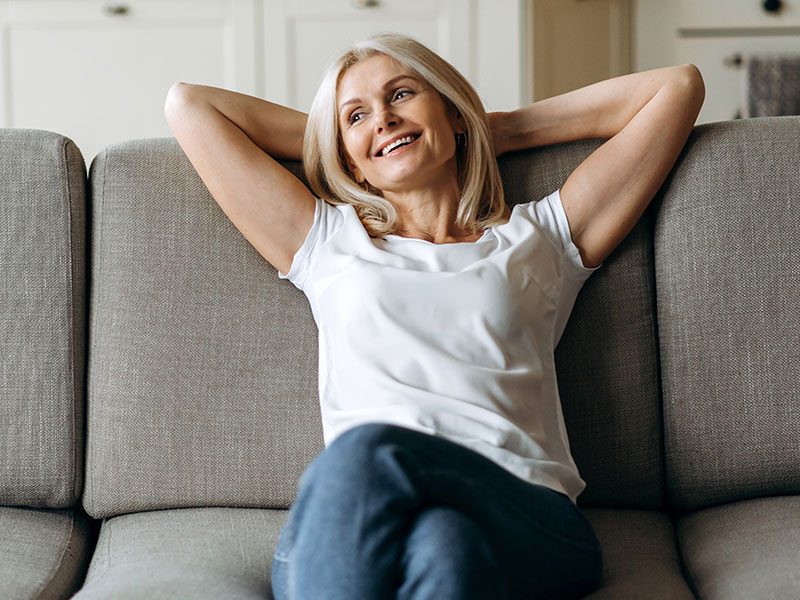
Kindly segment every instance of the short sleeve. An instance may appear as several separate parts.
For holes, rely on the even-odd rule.
[[[316,255],[332,235],[343,225],[344,217],[337,208],[321,199],[316,198],[314,221],[303,243],[294,255],[291,267],[288,273],[284,274],[278,271],[279,278],[287,279],[299,289],[303,291],[306,278]]]
[[[585,267],[582,261],[579,250],[572,240],[571,233],[560,195],[560,190],[557,190],[540,201],[533,203],[532,208],[537,222],[552,234],[553,241],[558,244],[559,249],[567,260],[569,266],[575,270],[579,278],[581,273],[585,275],[584,280],[588,277],[602,265],[592,268]]]
[[[561,267],[560,290],[554,326],[554,348],[560,339],[572,310],[576,298],[586,280],[602,265],[592,268],[585,267],[582,261],[579,250],[572,239],[568,221],[561,200],[559,189],[540,201],[531,204],[527,209],[533,213],[534,218],[550,238],[551,242],[561,255]]]

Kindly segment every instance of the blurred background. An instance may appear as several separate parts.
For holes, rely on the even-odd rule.
[[[407,33],[439,52],[467,76],[479,92],[489,110],[508,110],[616,75],[681,63],[695,63],[704,75],[708,92],[698,123],[800,112],[800,0],[116,0],[0,0],[0,127],[48,129],[68,136],[78,144],[88,164],[106,145],[132,138],[171,136],[163,116],[163,101],[172,82],[183,81],[225,87],[307,111],[326,63],[350,42],[380,31]]]

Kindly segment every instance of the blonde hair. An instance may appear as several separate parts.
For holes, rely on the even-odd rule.
[[[466,231],[476,232],[490,226],[506,222],[511,212],[504,200],[503,190],[485,111],[478,95],[466,79],[450,64],[430,49],[410,37],[394,34],[379,34],[356,44],[328,66],[310,110],[303,144],[303,160],[306,177],[313,192],[331,203],[352,205],[369,235],[376,237],[395,233],[397,213],[393,205],[383,197],[380,191],[368,184],[363,187],[358,184],[348,168],[339,123],[336,97],[338,84],[346,71],[363,60],[378,55],[389,56],[421,77],[460,112],[466,126],[466,145],[457,145],[458,185],[461,196],[456,217],[456,225]]]

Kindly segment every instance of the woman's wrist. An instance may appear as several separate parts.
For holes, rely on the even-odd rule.
[[[509,126],[510,112],[493,112],[487,114],[487,119],[490,133],[494,146],[495,156],[498,156],[513,149],[510,143],[513,130]]]
[[[538,127],[540,121],[537,117],[536,105],[530,105],[513,111],[488,113],[489,123],[495,147],[496,157],[506,152],[521,150],[542,145],[546,143],[541,137]]]

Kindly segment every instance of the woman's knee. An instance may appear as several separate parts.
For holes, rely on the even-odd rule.
[[[468,563],[474,561],[492,564],[495,560],[488,539],[484,533],[474,521],[458,510],[445,506],[435,506],[426,509],[420,513],[414,523],[408,538],[408,545],[414,548],[415,553],[430,562],[449,561],[456,563]]]
[[[503,577],[494,552],[486,535],[474,521],[456,509],[444,506],[433,506],[422,511],[413,524],[406,543],[406,549],[403,559],[403,582],[398,597],[403,598],[505,598],[507,594]]]

